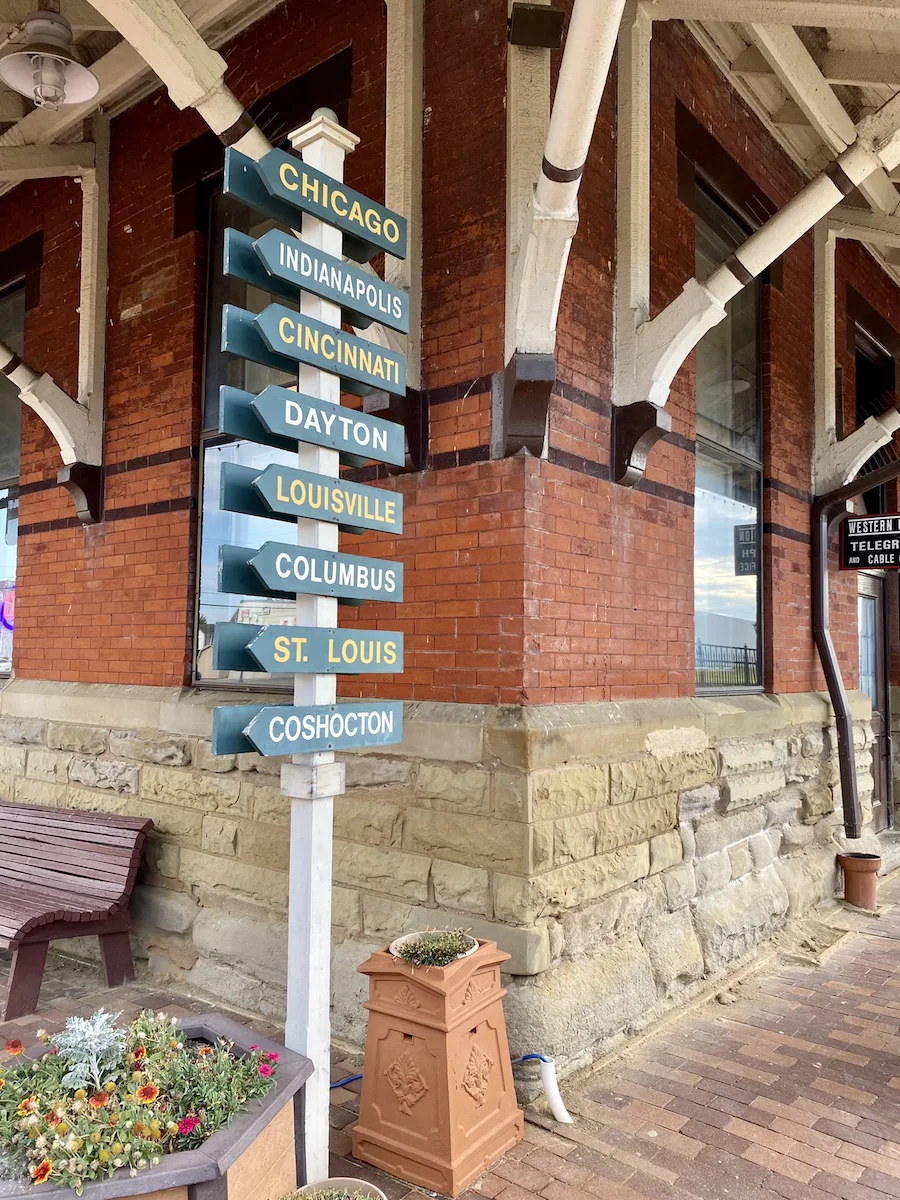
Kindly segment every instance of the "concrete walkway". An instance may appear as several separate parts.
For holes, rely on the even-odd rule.
[[[592,1200],[748,1200],[775,1196],[794,1200],[880,1200],[900,1197],[900,876],[881,888],[882,916],[873,918],[846,912],[844,923],[854,929],[817,967],[787,966],[763,972],[737,990],[732,1004],[709,1001],[646,1037],[629,1053],[566,1089],[566,1100],[577,1119],[575,1126],[560,1127],[539,1113],[529,1113],[525,1141],[465,1193],[466,1200]],[[0,1026],[0,1051],[6,1038],[27,1038],[40,1026],[57,1029],[71,1012],[86,1014],[101,1006],[123,1011],[126,1018],[147,1005],[180,1014],[210,1006],[141,983],[112,991],[100,988],[96,971],[55,968],[47,977],[38,1015]],[[333,1173],[371,1179],[393,1200],[420,1197],[423,1192],[347,1158],[358,1102],[358,1084],[333,1091]],[[334,1057],[335,1080],[358,1069],[358,1061]],[[9,957],[0,954],[0,987]],[[279,1037],[278,1029],[260,1027],[262,1031]]]

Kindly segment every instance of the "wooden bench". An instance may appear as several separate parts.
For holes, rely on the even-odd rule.
[[[50,941],[98,935],[108,986],[116,986],[134,977],[128,905],[135,881],[145,839],[154,822],[149,819],[0,803],[0,948],[14,950],[2,1020],[10,1020],[35,1011]]]

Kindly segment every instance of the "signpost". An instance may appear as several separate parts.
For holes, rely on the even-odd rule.
[[[402,496],[339,478],[339,464],[359,466],[369,461],[404,463],[404,429],[385,420],[339,406],[341,389],[363,396],[375,390],[406,395],[405,356],[341,330],[342,319],[361,327],[375,321],[405,333],[409,328],[409,297],[367,271],[343,262],[344,254],[363,264],[380,252],[406,256],[407,221],[342,184],[344,158],[359,140],[339,126],[329,110],[320,110],[290,140],[303,157],[272,150],[258,164],[231,148],[226,151],[225,192],[295,230],[300,216],[301,237],[272,229],[257,241],[235,230],[226,231],[224,272],[274,295],[299,302],[299,311],[274,302],[257,315],[229,304],[223,307],[222,349],[283,371],[298,368],[298,390],[270,385],[259,396],[231,387],[221,388],[219,431],[281,449],[297,447],[297,469],[275,462],[262,470],[223,463],[220,501],[226,510],[297,522],[297,544],[268,542],[260,548],[221,546],[220,587],[226,593],[296,598],[296,625],[268,627],[231,622],[215,626],[212,661],[218,671],[294,673],[294,705],[228,705],[213,710],[213,754],[257,753],[293,757],[282,769],[282,789],[291,802],[286,1044],[310,1057],[316,1070],[306,1085],[305,1154],[310,1182],[328,1174],[330,953],[333,797],[343,791],[343,766],[334,762],[334,751],[402,741],[402,703],[394,701],[336,702],[336,675],[402,671],[403,636],[393,632],[337,629],[338,604],[360,604],[367,600],[402,600],[403,565],[338,552],[338,531],[375,529],[398,535],[402,528]]]
[[[884,514],[861,517],[848,517],[841,523],[840,550],[840,570],[900,569],[900,514]]]

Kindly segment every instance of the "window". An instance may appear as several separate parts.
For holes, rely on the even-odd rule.
[[[0,674],[11,673],[14,629],[18,511],[18,488],[21,442],[21,416],[22,404],[17,389],[5,375],[0,374]],[[0,338],[18,354],[23,355],[25,300],[25,288],[22,283],[0,293]]]
[[[250,624],[293,624],[295,606],[293,601],[220,593],[218,581],[219,546],[226,544],[259,547],[266,541],[292,541],[292,528],[281,521],[222,511],[219,506],[219,484],[222,463],[231,462],[260,467],[278,461],[296,466],[296,453],[221,436],[217,431],[219,386],[227,384],[257,393],[270,383],[296,387],[295,376],[220,352],[222,304],[228,302],[258,313],[272,300],[270,295],[234,279],[223,277],[221,270],[224,229],[231,226],[259,238],[274,223],[263,219],[255,222],[245,207],[218,192],[211,199],[209,273],[203,431],[201,443],[202,507],[196,673],[197,682],[238,683],[263,683],[270,688],[279,681],[264,673],[225,673],[212,670],[212,648],[215,623],[233,621]]]
[[[695,497],[695,670],[697,687],[726,689],[755,688],[762,686],[760,626],[760,507],[762,478],[759,385],[759,284],[755,281],[742,289],[726,306],[727,317],[705,335],[696,350],[697,453]],[[705,185],[699,182],[696,187],[696,274],[703,280],[747,238],[749,231]]]
[[[881,416],[896,405],[895,386],[895,361],[892,354],[860,327],[855,327],[855,427],[859,428],[871,417]],[[896,449],[892,441],[874,453],[863,465],[858,474],[863,476],[896,460]],[[883,485],[865,492],[862,497],[862,507],[867,514],[886,512],[886,489]]]

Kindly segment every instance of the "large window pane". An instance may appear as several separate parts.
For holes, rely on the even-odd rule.
[[[695,497],[695,608],[696,676],[698,686],[721,687],[759,686],[761,682],[758,627],[759,589],[759,472],[709,448],[698,449]]]
[[[726,306],[726,318],[705,335],[696,350],[697,402],[697,435],[754,459],[759,458],[758,377],[758,315],[759,305],[758,284],[754,281],[742,289]],[[702,188],[697,189],[695,266],[698,278],[704,279],[731,254],[747,235],[735,219]]]

